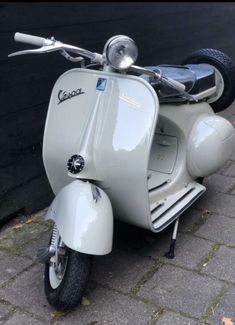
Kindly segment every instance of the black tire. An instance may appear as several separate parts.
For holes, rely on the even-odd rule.
[[[235,72],[233,64],[231,59],[227,55],[220,51],[215,49],[209,49],[201,49],[194,52],[185,59],[182,63],[183,65],[190,64],[195,64],[206,63],[211,65],[218,69],[223,78],[224,84],[224,89],[220,97],[215,101],[210,104],[213,109],[216,113],[224,110],[231,105],[235,98]]]
[[[91,265],[91,256],[77,252],[66,247],[66,254],[67,262],[65,271],[61,282],[57,288],[53,289],[51,285],[49,274],[50,262],[46,263],[45,267],[45,271],[44,286],[46,297],[50,305],[52,305],[55,309],[60,310],[68,310],[72,309],[78,305],[83,295],[88,283],[90,273]]]

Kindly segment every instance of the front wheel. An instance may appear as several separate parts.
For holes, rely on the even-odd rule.
[[[51,257],[45,266],[45,279],[44,277],[45,293],[48,301],[56,310],[65,310],[74,308],[78,305],[86,288],[88,282],[91,266],[91,256],[73,250],[65,246],[65,245],[62,241],[56,226],[54,226],[53,232],[51,238],[50,245],[54,246],[55,250],[55,255]]]

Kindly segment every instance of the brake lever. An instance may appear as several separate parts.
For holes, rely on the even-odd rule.
[[[57,41],[57,42],[51,45],[45,45],[40,48],[36,49],[32,49],[20,51],[9,54],[8,57],[19,56],[17,55],[34,54],[38,54],[49,53],[55,51],[59,51],[57,50],[63,49],[63,43],[61,43]]]
[[[65,53],[66,51],[82,55],[88,58],[93,62],[97,63],[102,64],[103,60],[103,59],[102,55],[98,53],[94,53],[84,49],[69,45],[70,44],[65,44],[59,41],[54,41],[53,39],[51,40],[45,40],[49,42],[47,43],[40,48],[36,49],[26,50],[15,52],[7,56],[10,57],[27,54],[37,54],[48,53],[56,51],[58,51],[62,52],[62,55],[66,57],[67,56]],[[70,56],[70,61],[77,62],[77,58],[74,59],[74,58]]]

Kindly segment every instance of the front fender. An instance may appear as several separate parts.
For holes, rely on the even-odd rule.
[[[76,180],[71,183],[60,190],[47,211],[46,219],[53,219],[57,226],[63,241],[69,248],[83,253],[95,255],[102,255],[107,254],[112,250],[113,230],[113,215],[111,203],[106,193],[101,189],[91,183],[78,180]]]

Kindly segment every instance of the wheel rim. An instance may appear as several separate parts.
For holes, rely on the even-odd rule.
[[[64,244],[59,234],[57,227],[55,226],[53,230],[52,238],[51,243],[55,248],[55,255],[50,258],[49,265],[49,279],[51,287],[54,289],[58,288],[62,281],[64,277],[66,271],[68,259],[68,250]]]
[[[215,71],[215,77],[216,91],[215,95],[214,95],[206,101],[209,103],[213,103],[219,99],[223,93],[225,85],[224,84],[224,80],[222,75],[218,69],[213,66],[213,68]]]

